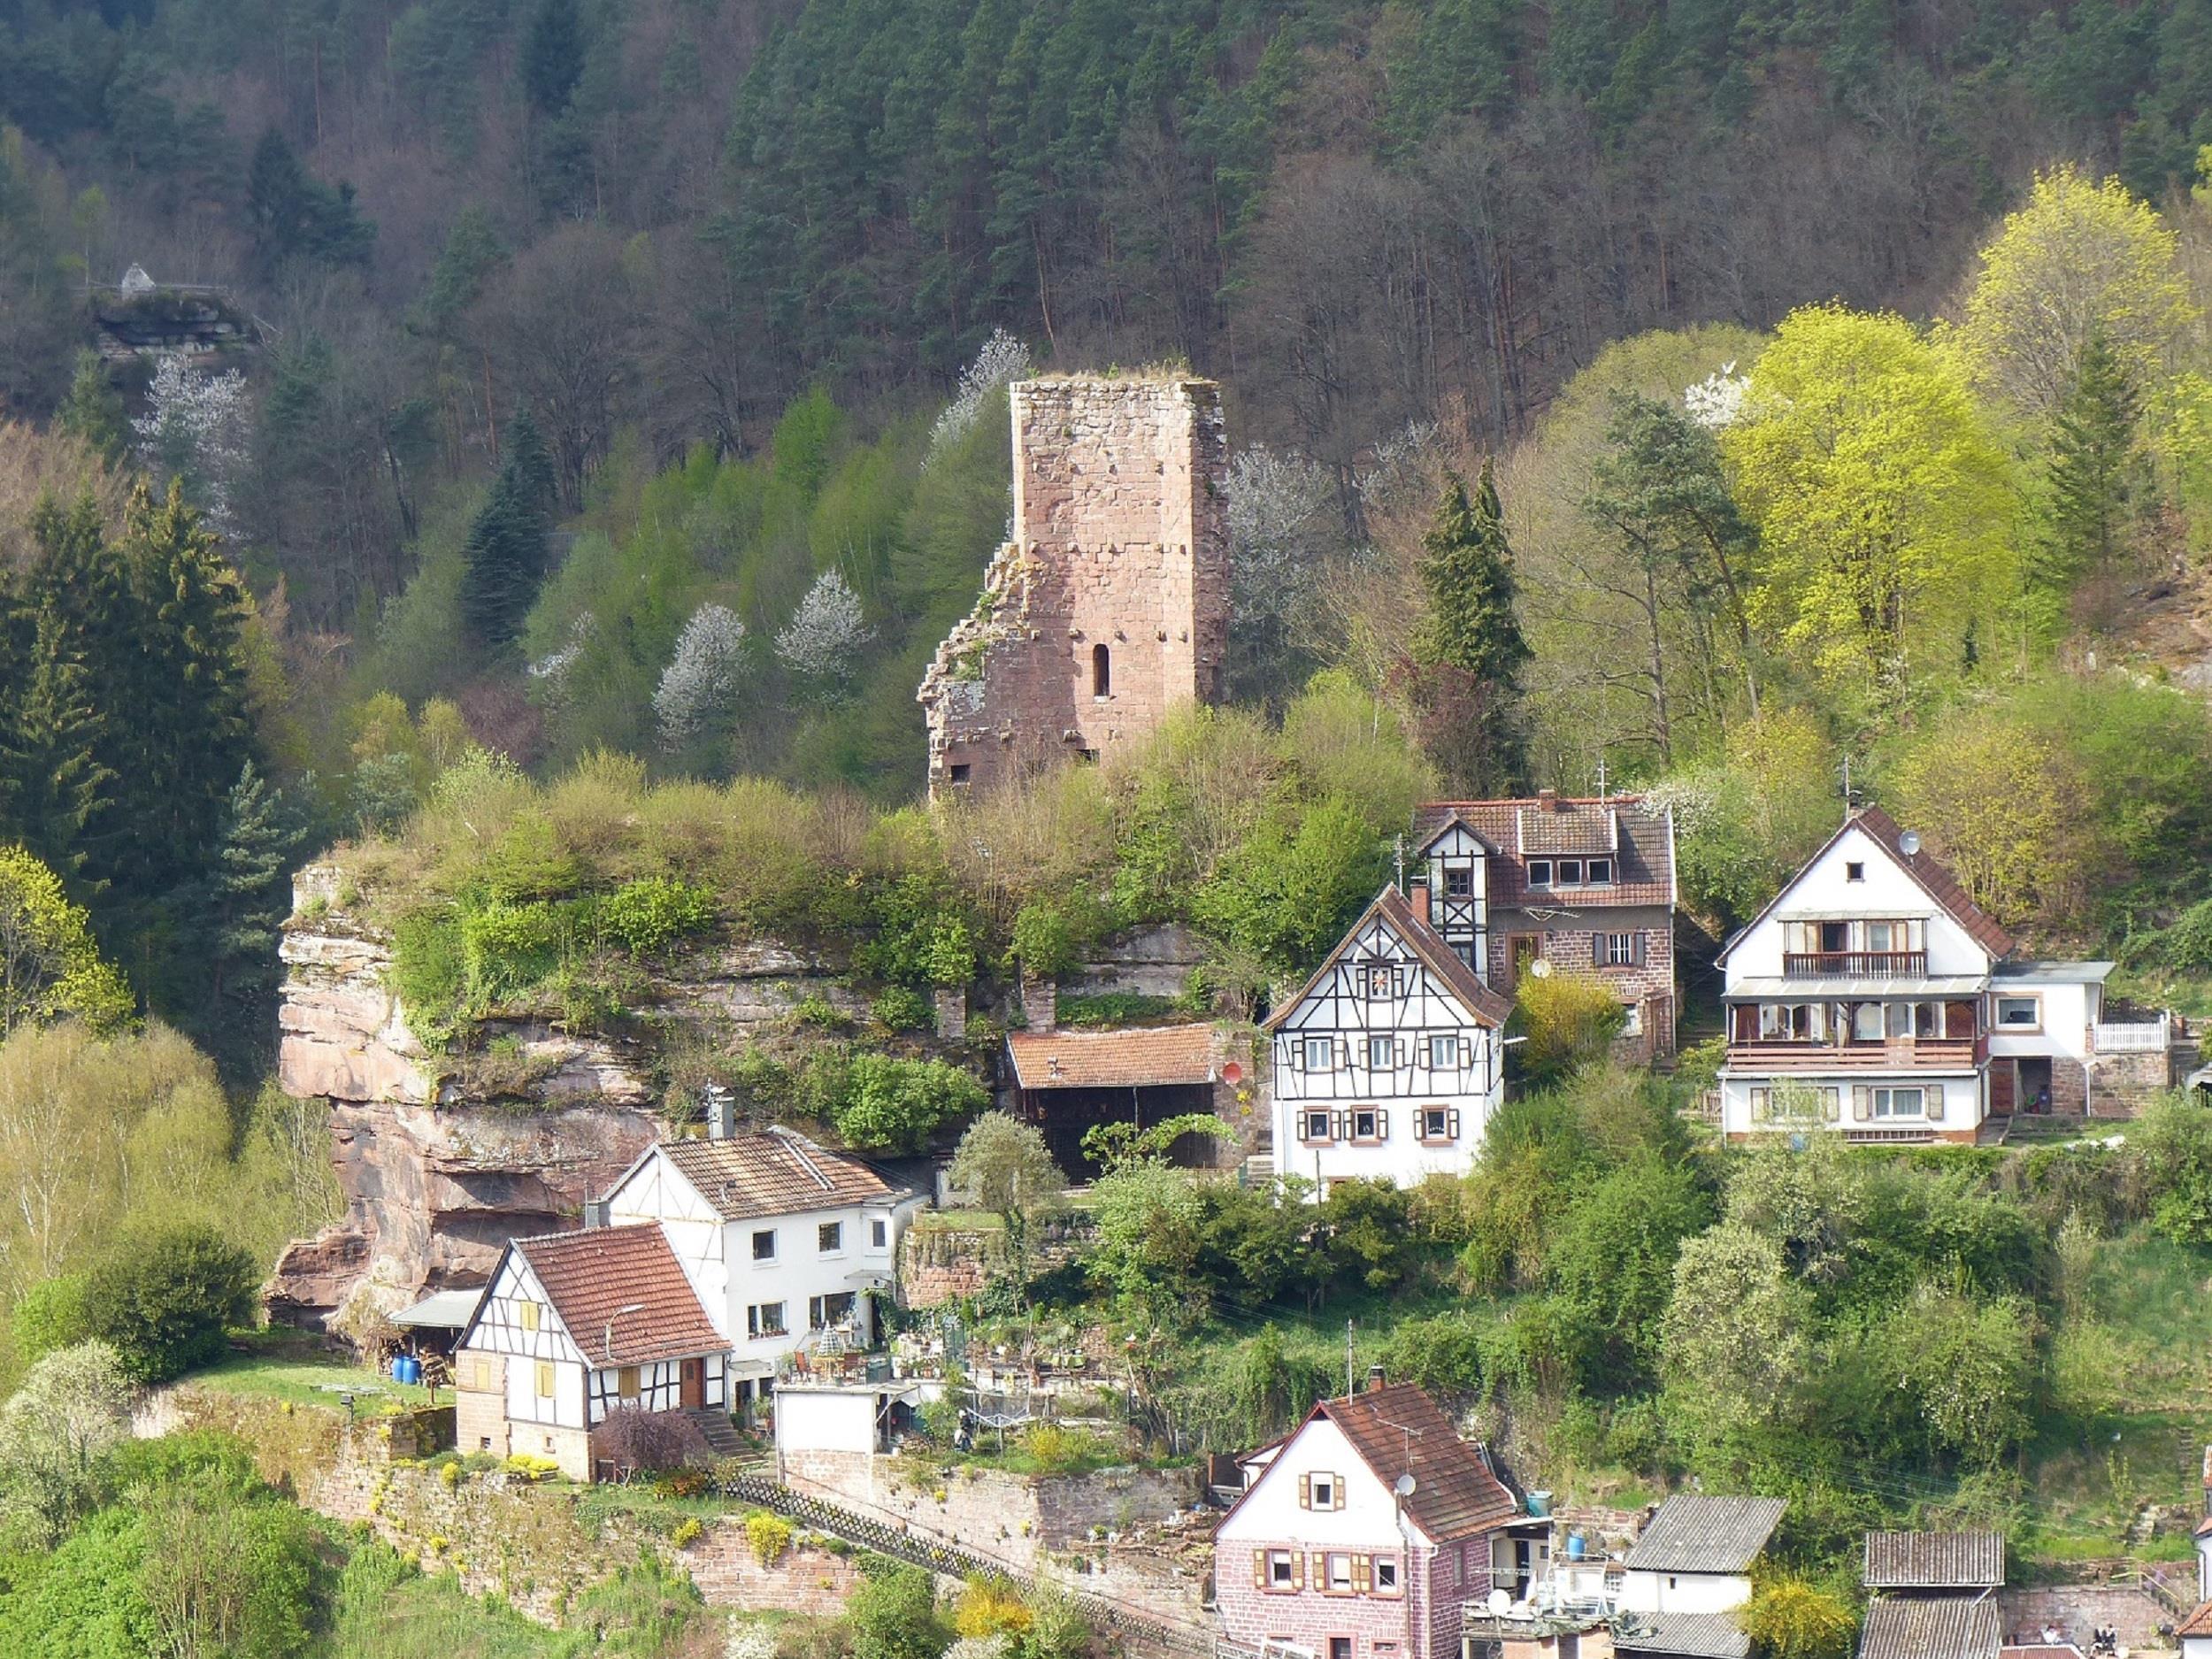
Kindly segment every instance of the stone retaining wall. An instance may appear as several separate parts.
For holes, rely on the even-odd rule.
[[[2172,1609],[2150,1592],[2137,1587],[2090,1584],[2007,1589],[1999,1593],[2001,1634],[2005,1643],[2013,1643],[2016,1633],[2025,1641],[2036,1641],[2045,1625],[2052,1625],[2086,1651],[2093,1630],[2101,1627],[2115,1628],[2122,1647],[2171,1647],[2170,1638],[2161,1636],[2161,1626],[2170,1631],[2177,1618]],[[2187,1575],[2191,1569],[2185,1563],[2178,1571]]]

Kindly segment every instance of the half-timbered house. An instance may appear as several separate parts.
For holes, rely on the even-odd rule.
[[[871,1295],[893,1290],[900,1236],[926,1195],[898,1187],[864,1160],[828,1149],[784,1126],[741,1127],[722,1119],[708,1137],[656,1144],[615,1182],[603,1202],[613,1224],[655,1222],[665,1233],[683,1271],[732,1350],[733,1407],[741,1408],[770,1388],[780,1362],[800,1350],[865,1349],[877,1340]]]
[[[457,1441],[463,1450],[550,1456],[572,1479],[594,1479],[593,1432],[615,1410],[721,1412],[727,1409],[726,1364],[729,1343],[708,1316],[659,1225],[611,1226],[510,1241],[456,1349]]]
[[[1622,1055],[1645,1061],[1673,1053],[1677,995],[1672,927],[1678,897],[1671,810],[1633,795],[1573,800],[1546,790],[1531,798],[1431,803],[1416,811],[1417,870],[1426,880],[1432,924],[1452,951],[1490,987],[1509,997],[1531,970],[1571,975],[1603,986],[1623,1007]]]
[[[1308,982],[1271,1018],[1274,1152],[1277,1172],[1310,1179],[1317,1194],[1336,1179],[1383,1178],[1408,1187],[1432,1173],[1460,1173],[1471,1167],[1502,1091],[1501,1031],[1510,1006],[1452,951],[1424,915],[1428,890],[1417,887],[1410,901],[1394,887],[1385,887]]]

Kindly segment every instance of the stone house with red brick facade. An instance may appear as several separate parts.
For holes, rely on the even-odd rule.
[[[1417,874],[1426,884],[1430,923],[1487,986],[1509,999],[1524,975],[1566,974],[1605,987],[1624,1010],[1619,1052],[1629,1061],[1647,1061],[1672,1055],[1678,1000],[1672,932],[1678,897],[1672,810],[1630,794],[1578,800],[1544,790],[1530,798],[1429,803],[1416,811]]]
[[[1493,1539],[1517,1518],[1518,1505],[1480,1447],[1463,1440],[1436,1404],[1417,1386],[1376,1383],[1361,1394],[1318,1403],[1302,1425],[1251,1471],[1247,1486],[1215,1533],[1216,1599],[1225,1640],[1238,1647],[1328,1659],[1458,1659],[1465,1605],[1483,1602],[1492,1588]]]

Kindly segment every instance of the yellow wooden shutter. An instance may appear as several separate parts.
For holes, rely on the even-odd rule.
[[[518,1313],[521,1325],[524,1331],[534,1333],[540,1329],[540,1312],[538,1304],[532,1301],[526,1300],[518,1303]]]
[[[535,1394],[541,1398],[552,1398],[555,1393],[554,1365],[549,1362],[540,1361],[535,1365]]]
[[[1311,1494],[1311,1475],[1302,1474],[1299,1477],[1298,1497],[1299,1506],[1302,1509],[1310,1509],[1312,1506]]]
[[[1253,1581],[1256,1587],[1265,1588],[1267,1580],[1266,1569],[1266,1550],[1256,1548],[1253,1552]]]
[[[1371,1555],[1359,1553],[1352,1557],[1352,1587],[1356,1594],[1366,1594],[1371,1590]]]
[[[1291,1555],[1292,1572],[1292,1588],[1302,1590],[1304,1584],[1304,1569],[1305,1558],[1303,1551],[1292,1551]]]
[[[1338,1510],[1344,1509],[1346,1500],[1346,1486],[1343,1478],[1340,1475],[1332,1476],[1333,1509]]]

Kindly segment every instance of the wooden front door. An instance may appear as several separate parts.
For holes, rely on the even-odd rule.
[[[703,1361],[696,1357],[681,1361],[680,1382],[681,1405],[687,1409],[703,1406]]]
[[[2016,1095],[2016,1063],[2008,1057],[1992,1060],[1989,1068],[1989,1111],[1991,1115],[2001,1116],[2009,1115],[2015,1110]]]

